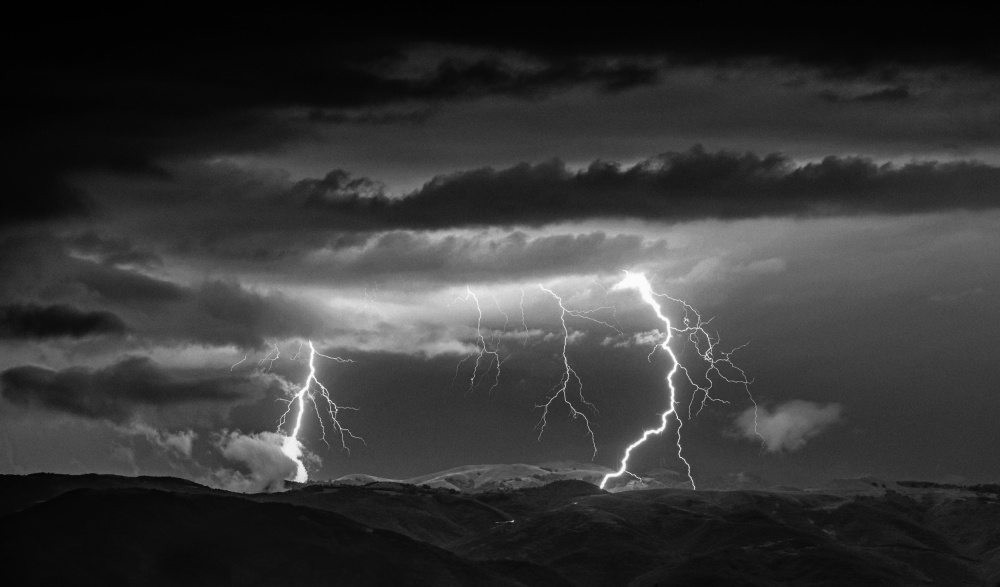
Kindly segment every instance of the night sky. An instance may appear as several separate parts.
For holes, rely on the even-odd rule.
[[[581,28],[541,15],[458,26],[294,15],[268,23],[220,22],[118,26],[107,21],[21,22],[17,51],[8,51],[0,239],[0,473],[60,472],[171,475],[234,489],[256,489],[270,476],[289,476],[295,466],[278,448],[291,426],[277,427],[286,403],[308,376],[308,344],[349,364],[316,356],[317,376],[340,406],[338,421],[366,442],[340,437],[324,412],[329,448],[310,405],[299,436],[311,479],[329,479],[352,473],[404,478],[460,465],[573,461],[616,467],[624,448],[667,409],[668,354],[656,349],[664,326],[633,290],[614,290],[626,271],[645,273],[656,290],[697,307],[717,345],[750,377],[764,443],[752,433],[752,401],[743,387],[717,380],[704,410],[689,383],[678,384],[685,453],[696,479],[744,472],[786,484],[860,475],[959,482],[997,481],[1000,468],[1000,52],[989,36],[943,17],[927,28],[892,28],[876,18],[831,35],[803,27],[724,29],[686,25],[679,14],[594,15]],[[589,407],[572,380],[567,396],[592,424],[596,454],[584,423],[557,397],[540,437],[541,408],[564,374],[563,341]],[[636,452],[632,468],[682,470],[671,429]],[[706,370],[694,346],[677,336],[671,346],[696,379]],[[664,313],[680,325],[685,307],[662,297]],[[569,311],[565,338],[558,301],[539,286],[556,293]]]

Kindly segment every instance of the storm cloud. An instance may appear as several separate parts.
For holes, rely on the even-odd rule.
[[[503,277],[515,279],[555,274],[589,273],[595,271],[613,271],[640,260],[664,255],[668,248],[663,240],[648,240],[636,235],[609,235],[599,231],[583,234],[567,234],[533,237],[519,231],[495,238],[449,235],[440,237],[417,232],[393,231],[375,238],[361,246],[321,251],[307,262],[285,265],[285,273],[301,272],[303,278],[334,278],[353,281],[406,278],[423,281],[452,282],[488,280]]]
[[[94,419],[102,419],[117,423],[129,421],[142,407],[167,407],[195,403],[230,403],[255,399],[269,388],[282,388],[281,379],[271,376],[237,374],[213,375],[171,372],[146,357],[128,357],[109,366],[97,369],[78,367],[56,370],[33,366],[14,367],[0,373],[0,395],[13,404],[23,406],[37,406],[53,411]]]
[[[0,339],[36,339],[127,334],[148,343],[191,343],[232,345],[249,350],[263,348],[266,339],[313,335],[321,330],[323,308],[279,291],[247,287],[235,280],[206,279],[190,283],[177,282],[145,271],[154,255],[133,247],[123,239],[105,239],[86,234],[61,240],[46,236],[0,241],[0,269],[7,276],[0,288],[0,312]],[[22,298],[60,301],[56,304],[16,301]],[[108,309],[80,310],[75,306],[85,305]],[[95,258],[79,258],[83,244],[84,250]]]
[[[382,123],[399,119],[388,108],[421,114],[441,106],[497,97],[532,100],[581,87],[616,93],[670,82],[673,70],[699,68],[715,72],[756,63],[794,72],[805,70],[836,80],[905,78],[932,68],[966,69],[993,76],[999,68],[988,28],[977,38],[967,17],[958,26],[900,27],[895,12],[867,13],[863,21],[844,13],[845,24],[866,29],[843,44],[841,36],[784,26],[764,33],[753,26],[711,35],[675,26],[665,33],[659,24],[685,18],[673,7],[658,17],[649,15],[610,27],[600,18],[587,25],[566,26],[561,11],[534,11],[529,18],[491,16],[472,34],[423,15],[394,28],[380,15],[371,23],[348,18],[335,34],[306,14],[280,26],[269,19],[259,30],[184,23],[185,42],[166,45],[147,27],[109,26],[108,20],[87,14],[63,23],[51,18],[22,19],[18,30],[34,48],[11,61],[7,78],[14,112],[4,141],[13,173],[4,173],[0,185],[9,196],[0,225],[84,217],[100,212],[89,194],[72,185],[71,176],[79,172],[111,170],[139,177],[168,177],[162,159],[272,150],[317,132],[310,125]]]
[[[308,180],[296,186],[296,192],[306,192],[306,204],[319,210],[355,216],[362,225],[431,229],[462,227],[538,225],[596,218],[633,218],[677,222],[710,218],[735,219],[788,216],[850,215],[867,213],[900,214],[960,209],[978,210],[1000,207],[1000,168],[976,162],[914,162],[903,165],[879,164],[867,158],[830,156],[817,163],[796,164],[791,158],[776,153],[764,156],[724,151],[712,153],[696,147],[681,153],[667,153],[630,166],[596,160],[583,170],[573,171],[560,161],[519,165],[504,169],[483,168],[438,177],[404,198],[392,199],[378,194],[370,195],[370,182],[352,181],[368,189],[351,193],[342,171],[334,171],[323,180]]]
[[[267,27],[166,14],[126,24],[88,11],[84,18],[12,18],[4,173],[0,175],[0,404],[0,462],[9,469],[103,470],[113,441],[134,452],[139,472],[188,473],[232,488],[273,488],[290,475],[283,426],[272,435],[290,391],[313,371],[336,401],[355,408],[349,424],[371,444],[341,455],[336,445],[310,473],[321,479],[356,472],[395,477],[473,463],[592,459],[594,450],[565,409],[555,411],[539,441],[536,409],[570,363],[591,403],[599,464],[616,466],[624,447],[665,409],[664,382],[671,357],[653,346],[663,321],[633,293],[612,290],[623,270],[646,275],[657,291],[696,306],[719,353],[736,349],[761,407],[758,431],[782,458],[761,458],[758,444],[721,433],[751,404],[744,388],[712,388],[721,400],[684,425],[683,448],[696,476],[728,468],[791,484],[815,474],[936,474],[940,462],[969,478],[997,472],[989,454],[996,374],[1000,239],[1000,53],[988,18],[945,6],[924,26],[902,26],[899,11],[821,8],[834,33],[818,32],[804,12],[748,9],[772,25],[745,19],[733,31],[672,5],[651,10],[586,13],[571,23],[564,9],[495,12],[472,26],[455,26],[424,8],[422,18],[296,12],[265,16]],[[669,434],[637,455],[636,468],[681,466]],[[326,451],[318,424],[308,410],[294,449]],[[679,361],[690,365],[703,352],[681,335],[670,339]],[[686,306],[657,297],[670,320],[684,321]],[[800,390],[838,404],[786,403]],[[309,342],[326,355],[352,359],[350,367],[308,355]],[[684,401],[701,377],[678,386]],[[837,426],[841,404],[852,428]],[[565,300],[566,314],[540,284]]]
[[[39,339],[64,337],[77,338],[98,335],[121,335],[128,331],[125,323],[114,313],[103,311],[82,311],[66,305],[42,306],[35,304],[0,305],[0,338],[25,339]]]
[[[302,272],[351,280],[380,278],[384,276],[448,273],[462,280],[479,273],[528,275],[556,262],[572,268],[589,257],[603,268],[640,261],[663,252],[663,243],[623,234],[564,226],[579,222],[628,221],[673,224],[705,220],[734,221],[767,218],[815,218],[907,215],[959,211],[984,211],[1000,208],[1000,167],[974,161],[879,163],[870,158],[829,156],[806,164],[776,152],[767,155],[694,147],[686,151],[667,153],[628,165],[600,160],[579,169],[557,160],[500,168],[481,168],[440,175],[405,195],[392,195],[378,178],[356,177],[339,168],[322,177],[297,181],[226,166],[189,166],[182,169],[181,184],[160,187],[160,197],[179,203],[162,214],[123,219],[123,228],[153,251],[168,250],[177,258],[217,263],[251,272]],[[177,295],[172,285],[111,272],[117,268],[91,262],[81,273],[79,280],[102,296]],[[121,275],[121,288],[108,284],[111,275]]]

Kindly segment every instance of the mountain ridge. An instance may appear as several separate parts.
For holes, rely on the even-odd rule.
[[[509,489],[483,481],[486,490],[464,491],[421,484],[379,481],[364,485],[323,482],[294,485],[284,492],[252,494],[231,493],[172,478],[42,475],[0,476],[3,512],[0,516],[1,567],[21,585],[72,584],[226,585],[417,584],[522,586],[695,584],[702,585],[909,585],[931,582],[950,585],[996,585],[1000,577],[1000,495],[989,490],[860,479],[831,483],[828,490],[698,490],[670,488],[609,492],[580,479],[558,479],[538,486]],[[472,467],[441,472],[445,475],[506,471],[515,478],[535,469]]]

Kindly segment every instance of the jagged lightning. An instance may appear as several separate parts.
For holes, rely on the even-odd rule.
[[[273,366],[274,362],[280,358],[280,351],[276,342],[272,344],[272,348],[257,364],[258,368],[262,368],[264,363],[267,362],[268,364],[267,369],[264,370],[265,373],[270,371]],[[274,357],[271,357],[272,350],[274,353]]]
[[[539,288],[556,300],[560,309],[560,320],[563,330],[562,355],[564,370],[560,381],[552,388],[552,392],[545,403],[535,406],[543,410],[542,415],[538,424],[539,434],[538,438],[541,439],[547,425],[548,412],[553,403],[559,399],[568,406],[572,419],[582,419],[586,426],[587,432],[586,436],[590,438],[593,448],[593,457],[597,452],[596,441],[590,421],[586,415],[573,404],[568,395],[570,385],[575,382],[579,402],[596,412],[596,407],[585,399],[583,392],[583,384],[575,370],[571,367],[568,357],[568,347],[570,335],[566,320],[567,315],[598,323],[621,333],[616,327],[593,317],[591,314],[609,308],[605,307],[587,311],[570,310],[565,306],[561,297],[543,285],[539,284]]]
[[[231,371],[234,371],[237,366],[238,366],[247,360],[249,356],[249,352],[245,354],[244,358],[231,366]]]
[[[308,341],[309,356],[308,360],[309,372],[305,381],[287,402],[288,406],[278,421],[279,434],[294,406],[297,407],[293,428],[290,434],[283,438],[282,452],[298,464],[294,482],[305,482],[308,477],[302,458],[302,444],[298,437],[302,424],[307,400],[312,403],[321,427],[321,439],[329,446],[326,436],[326,427],[321,416],[318,396],[321,398],[334,430],[340,436],[342,448],[350,452],[346,444],[347,436],[365,443],[362,438],[355,435],[347,428],[341,425],[337,417],[340,409],[356,410],[356,408],[341,406],[335,403],[326,387],[316,377],[315,357],[319,356],[341,363],[352,363],[352,360],[322,354],[316,350],[312,341]],[[303,349],[300,345],[299,353]]]
[[[501,336],[506,333],[507,328],[509,323],[509,316],[501,307],[495,295],[492,298],[496,307],[498,311],[504,318],[504,324],[502,330]]]
[[[474,302],[477,312],[477,339],[476,351],[468,355],[460,361],[456,367],[455,378],[457,378],[459,370],[464,363],[474,356],[475,362],[467,394],[471,393],[474,389],[484,355],[489,355],[485,367],[484,376],[491,371],[494,364],[496,365],[496,375],[488,393],[492,392],[499,384],[502,361],[500,357],[498,343],[494,345],[494,349],[490,350],[482,331],[483,312],[478,298],[467,285],[465,297],[457,297],[455,301],[467,301],[471,298]],[[505,319],[504,331],[509,320],[507,314],[500,310]]]
[[[618,470],[604,476],[600,484],[602,490],[609,480],[627,474],[635,476],[627,470],[629,459],[633,450],[645,442],[650,436],[662,434],[667,428],[669,419],[672,415],[677,421],[677,455],[684,464],[692,490],[696,488],[690,464],[684,456],[681,441],[681,431],[683,422],[677,409],[677,389],[674,379],[678,371],[682,371],[694,390],[688,406],[689,418],[695,397],[700,391],[702,395],[701,408],[708,401],[727,402],[711,395],[712,384],[714,375],[726,382],[742,385],[753,403],[755,412],[755,433],[757,404],[749,390],[749,381],[744,371],[731,362],[731,356],[739,347],[727,353],[715,350],[719,339],[714,340],[704,328],[708,324],[694,308],[685,302],[667,295],[654,292],[645,274],[625,272],[625,279],[613,286],[612,291],[631,289],[638,291],[643,302],[652,308],[658,319],[662,321],[665,327],[661,341],[651,350],[650,357],[659,347],[669,355],[671,366],[666,378],[669,395],[669,407],[660,415],[660,427],[644,430],[640,438],[627,447]],[[680,362],[670,345],[674,334],[685,336],[692,343],[698,354],[707,363],[707,369],[703,376],[705,383],[697,382]],[[683,328],[674,327],[668,317],[664,315],[657,297],[668,299],[682,305],[684,309]],[[724,364],[739,374],[735,377],[727,376],[718,368]]]

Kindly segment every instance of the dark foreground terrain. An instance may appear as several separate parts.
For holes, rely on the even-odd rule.
[[[5,585],[478,585],[492,586],[813,585],[997,585],[1000,580],[1000,503],[994,486],[973,490],[926,484],[877,484],[862,491],[691,491],[667,488],[609,494],[584,481],[559,481],[537,488],[469,493],[384,482],[365,485],[309,485],[274,494],[246,495],[222,492],[176,478],[40,475],[0,476],[0,574]]]

